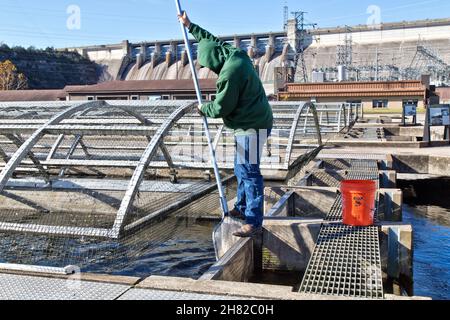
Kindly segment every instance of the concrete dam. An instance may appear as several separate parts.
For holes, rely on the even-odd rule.
[[[345,64],[348,70],[348,80],[364,81],[381,80],[398,80],[415,79],[424,73],[430,73],[435,84],[448,82],[450,71],[450,19],[440,19],[381,24],[375,27],[363,25],[348,27],[325,28],[312,30],[300,30],[297,20],[289,20],[285,31],[277,32],[222,36],[221,39],[247,52],[252,59],[268,91],[273,89],[277,66],[287,68],[292,76],[298,73],[300,67],[298,61],[299,52],[303,49],[307,75],[311,81],[312,72],[321,72],[327,81],[335,81],[337,77],[337,65]],[[138,43],[123,42],[119,44],[70,48],[66,50],[77,52],[100,65],[102,72],[100,81],[115,80],[150,80],[187,79],[191,77],[184,45],[182,40],[161,40]],[[198,68],[200,78],[216,78],[215,74],[208,70]],[[195,57],[197,44],[193,43]],[[343,55],[347,55],[346,61],[342,61]]]

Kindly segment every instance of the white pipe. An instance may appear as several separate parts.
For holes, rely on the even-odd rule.
[[[216,161],[215,152],[209,131],[207,116],[203,116],[203,123],[208,143],[211,159],[218,188],[220,199],[223,216],[224,217],[228,215],[228,207],[222,184],[218,166]],[[197,75],[195,67],[189,40],[188,39],[188,34],[186,28],[180,20],[180,25],[181,27],[187,53],[196,93],[199,104],[202,104],[202,97],[200,89]],[[183,14],[179,0],[175,0],[177,11],[180,16]]]

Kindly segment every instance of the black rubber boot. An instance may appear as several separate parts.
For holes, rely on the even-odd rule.
[[[250,225],[245,225],[241,227],[241,229],[233,233],[233,236],[244,238],[249,238],[254,236],[262,232],[262,227],[257,227]]]
[[[235,209],[234,209],[229,212],[230,217],[235,218],[233,219],[245,220],[245,215],[244,215],[237,210]]]

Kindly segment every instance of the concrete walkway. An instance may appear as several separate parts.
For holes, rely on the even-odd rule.
[[[324,296],[292,292],[292,287],[260,284],[221,281],[205,281],[183,278],[151,276],[141,281],[140,278],[115,276],[86,274],[81,274],[81,281],[73,276],[39,275],[32,275],[0,273],[0,300],[194,300],[317,300],[362,300],[335,296]],[[385,295],[385,299],[392,300],[429,300],[428,298],[416,297],[403,297],[391,295]]]
[[[0,274],[0,300],[226,300],[243,299],[240,297],[228,296],[224,295],[202,294],[164,290],[158,290],[139,288],[135,288],[133,284],[133,278],[129,278],[129,283],[126,284],[127,281],[119,281],[120,283],[103,282],[93,281],[78,281],[74,279],[53,278],[38,276],[32,276],[13,274]],[[112,276],[110,280],[114,280]]]

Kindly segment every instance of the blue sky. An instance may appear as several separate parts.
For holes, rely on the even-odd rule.
[[[98,44],[118,43],[125,39],[135,42],[147,40],[158,40],[180,38],[180,32],[176,18],[174,0],[42,0],[38,1],[24,0],[0,0],[0,41],[10,45],[33,46],[43,48],[48,46],[63,47]],[[307,19],[321,27],[344,25],[366,24],[370,14],[366,13],[369,6],[374,5],[380,8],[381,22],[450,17],[450,0],[315,0],[316,1],[284,0],[182,0],[182,5],[190,13],[191,19],[213,32],[220,35],[243,33],[278,31],[282,30],[283,16],[283,7],[286,1],[291,11],[303,10],[308,12]],[[73,4],[80,10],[79,20],[66,10]],[[67,26],[68,20],[71,27]]]

